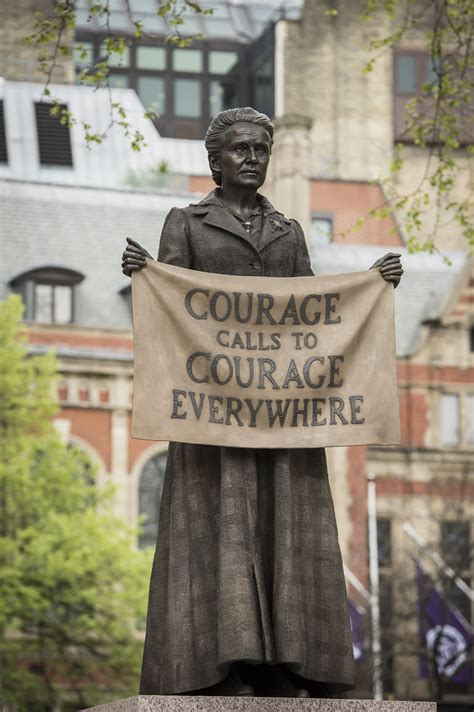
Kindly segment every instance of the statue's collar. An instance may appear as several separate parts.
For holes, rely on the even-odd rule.
[[[227,207],[219,195],[219,187],[212,191],[197,204],[192,204],[192,207],[199,208],[205,208],[206,206],[215,205],[227,210]],[[264,217],[278,212],[266,197],[260,194],[257,194],[257,202],[262,211]]]

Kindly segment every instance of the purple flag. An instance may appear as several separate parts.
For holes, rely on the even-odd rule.
[[[365,657],[364,639],[365,619],[366,611],[360,606],[350,600],[349,599],[348,605],[351,627],[354,658],[357,662]]]
[[[419,629],[421,645],[430,658],[434,658],[439,673],[448,680],[458,683],[469,683],[471,675],[468,662],[470,647],[473,641],[471,626],[458,611],[455,606],[446,601],[436,589],[430,577],[424,572],[419,563],[415,561],[418,593],[419,615]],[[426,656],[420,656],[420,675],[425,678],[429,676]]]

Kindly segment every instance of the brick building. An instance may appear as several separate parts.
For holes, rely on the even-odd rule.
[[[367,476],[376,478],[385,689],[403,698],[428,695],[428,686],[417,670],[417,610],[407,615],[408,599],[416,600],[413,556],[431,570],[436,569],[429,555],[430,546],[472,589],[456,590],[452,597],[467,623],[473,622],[474,545],[473,434],[474,412],[474,288],[472,262],[460,254],[459,270],[447,270],[426,256],[403,257],[405,274],[397,294],[397,344],[402,432],[400,448],[351,448],[330,453],[345,559],[361,581],[367,583]],[[385,204],[377,179],[388,174],[396,140],[404,142],[405,161],[398,180],[401,191],[415,185],[426,165],[426,151],[411,144],[404,132],[404,105],[418,93],[432,70],[423,35],[413,32],[393,51],[382,52],[371,73],[361,71],[369,58],[367,40],[386,35],[389,27],[383,21],[369,25],[360,21],[360,4],[342,1],[337,3],[338,15],[327,14],[324,2],[304,2],[298,20],[281,18],[274,27],[275,104],[277,143],[270,183],[272,198],[306,225],[317,269],[331,270],[320,262],[325,254],[320,243],[332,235],[328,249],[338,256],[339,269],[351,269],[342,256],[354,252],[360,260],[370,243],[404,252],[403,214],[396,215],[396,223],[367,220],[360,232],[342,237],[341,233],[373,207]],[[440,249],[467,249],[460,228],[447,219],[437,238]],[[458,199],[466,199],[472,191],[472,173],[466,163],[456,187]],[[446,687],[453,696],[472,693],[472,685],[452,683]],[[434,218],[430,212],[423,219],[424,235],[428,235]]]
[[[164,41],[167,28],[158,17],[140,14],[163,40],[133,40],[125,6],[115,2],[112,30],[130,34],[131,44],[121,64],[112,69],[112,94],[126,106],[134,126],[146,136],[147,148],[139,154],[132,153],[116,127],[103,145],[87,149],[79,125],[59,128],[40,108],[41,85],[31,83],[31,58],[21,54],[16,62],[1,54],[0,155],[1,234],[5,257],[0,268],[0,297],[14,291],[23,294],[32,353],[55,347],[61,363],[59,428],[65,439],[90,453],[103,477],[118,485],[116,510],[134,524],[141,513],[148,517],[139,544],[148,545],[154,541],[167,444],[130,439],[130,427],[133,353],[129,281],[120,273],[120,256],[127,233],[156,255],[163,218],[171,207],[191,203],[213,187],[201,138],[211,114],[228,106],[250,103],[274,116],[277,128],[271,172],[264,190],[278,207],[304,224],[316,274],[365,269],[389,249],[402,252],[405,275],[395,297],[402,439],[400,448],[337,448],[327,452],[351,600],[367,611],[364,589],[368,589],[367,476],[376,477],[382,612],[386,639],[394,636],[393,625],[404,639],[416,640],[413,618],[402,618],[399,585],[414,585],[413,555],[431,563],[425,550],[406,533],[410,526],[473,586],[474,338],[474,282],[471,263],[453,223],[442,231],[441,242],[452,264],[435,255],[408,255],[401,221],[367,219],[361,231],[342,236],[354,221],[385,201],[376,179],[388,171],[400,122],[399,104],[411,70],[425,60],[421,42],[416,37],[394,54],[387,52],[371,73],[362,74],[367,36],[354,3],[340,2],[338,17],[324,15],[324,3],[316,1],[282,3],[263,1],[205,3],[214,6],[214,15],[193,18],[192,32],[202,31],[206,37],[189,49],[171,48]],[[100,128],[107,123],[108,92],[72,84],[82,61],[64,66],[59,81],[71,83],[52,87],[76,117]],[[387,640],[384,671],[387,693],[402,697],[428,696],[427,682],[418,675],[416,652],[401,652]],[[76,41],[88,50],[89,63],[101,57],[104,29],[97,18],[89,22],[85,3],[80,3]],[[423,162],[421,150],[407,145],[408,155],[400,181],[409,183]],[[152,104],[160,111],[156,126],[142,118],[144,106]],[[473,622],[473,604],[466,595],[458,601],[466,620]],[[451,684],[452,697],[467,696],[473,685]],[[370,680],[362,662],[360,694],[370,694]],[[452,548],[466,552],[461,561],[453,561]],[[155,170],[164,161],[166,172]]]

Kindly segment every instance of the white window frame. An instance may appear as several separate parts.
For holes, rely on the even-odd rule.
[[[464,390],[444,389],[439,393],[438,416],[438,428],[439,442],[442,448],[453,449],[474,449],[474,442],[468,442],[469,423],[468,404],[470,398],[474,398],[474,390]],[[457,443],[445,443],[443,439],[443,430],[442,426],[443,410],[443,396],[456,396],[458,399],[458,427],[459,437]]]

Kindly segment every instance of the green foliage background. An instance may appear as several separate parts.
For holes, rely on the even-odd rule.
[[[136,533],[111,512],[113,489],[98,487],[95,466],[82,452],[63,443],[55,431],[52,420],[57,410],[54,392],[57,363],[54,355],[28,356],[25,338],[21,331],[22,304],[17,296],[0,303],[0,648],[2,660],[3,702],[20,711],[50,709],[65,702],[69,709],[77,709],[119,696],[136,693],[142,645],[135,623],[144,618],[151,553],[136,550]]]

